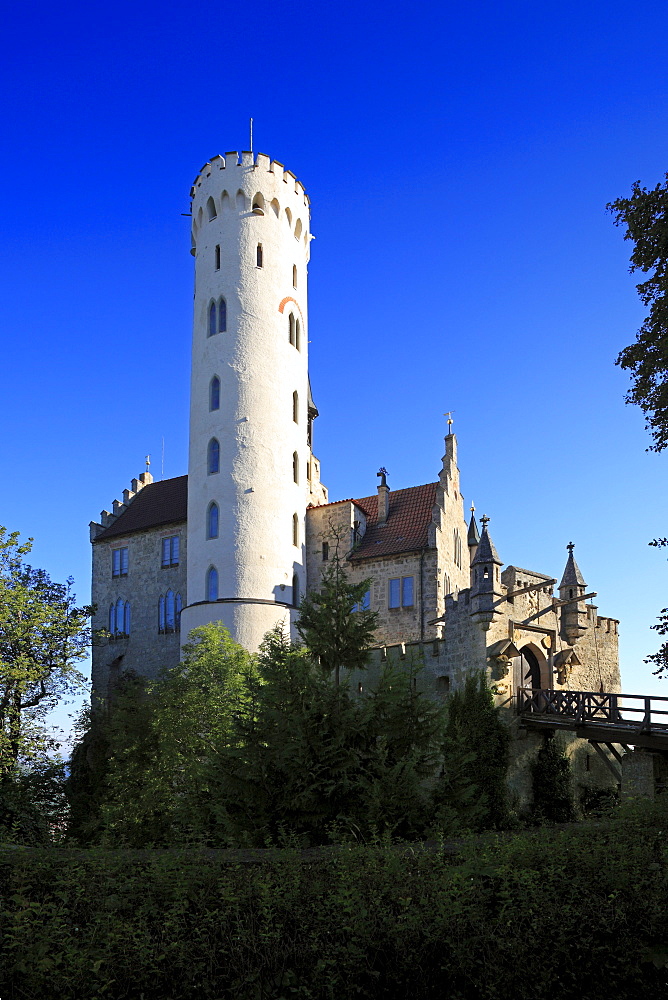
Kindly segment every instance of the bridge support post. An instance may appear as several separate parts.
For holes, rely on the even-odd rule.
[[[655,770],[654,753],[641,749],[635,749],[634,751],[624,754],[621,763],[622,778],[621,783],[621,802],[640,797],[653,799],[655,795]]]

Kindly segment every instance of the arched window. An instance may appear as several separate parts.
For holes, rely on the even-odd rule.
[[[176,631],[180,631],[180,623],[182,607],[182,599],[180,593],[177,593],[175,602],[176,616],[175,621],[175,625]]]
[[[444,575],[444,597],[452,593],[450,577],[447,571]]]
[[[297,391],[293,391],[293,421],[298,424],[299,418],[299,406],[298,395]]]
[[[217,331],[217,327],[216,306],[215,302],[211,302],[209,310],[209,322],[208,335],[211,336],[215,335]]]
[[[292,312],[289,315],[289,343],[294,346],[295,342],[295,318]]]
[[[292,222],[292,215],[291,210],[287,206],[285,212],[288,223],[291,228]]]
[[[299,462],[298,453],[295,451],[293,454],[293,479],[294,483],[299,483]]]
[[[293,275],[293,288],[297,289],[297,266],[293,265],[292,271]]]
[[[301,237],[302,229],[302,224],[300,219],[298,219],[295,226],[294,235],[297,240]]]
[[[257,193],[253,199],[252,208],[253,213],[260,216],[264,215],[264,199],[261,193]]]
[[[211,502],[207,510],[207,538],[217,538],[219,533],[219,510],[218,506],[215,502]]]
[[[215,261],[214,259],[215,266],[215,270],[220,270],[221,260],[221,250],[220,245],[215,245]]]
[[[116,632],[116,624],[115,605],[111,604],[109,611],[109,633],[113,636]]]
[[[218,574],[215,567],[211,566],[207,571],[206,584],[207,601],[217,601],[218,597]]]
[[[236,195],[236,201],[237,209],[242,212],[246,210],[246,200],[243,190],[239,189]]]
[[[124,610],[125,606],[123,600],[119,598],[116,603],[116,633],[123,633],[124,629]]]
[[[221,298],[218,309],[218,332],[226,332],[227,326],[227,310],[225,298]]]
[[[159,599],[159,632],[164,634],[165,630],[165,598],[161,595]]]
[[[293,543],[294,547],[299,545],[299,522],[297,513],[294,513],[292,518],[293,523],[292,527]]]
[[[166,593],[165,604],[165,626],[167,632],[173,632],[175,629],[175,609],[174,594],[171,589]]]
[[[230,198],[228,192],[224,189],[221,195],[221,212],[230,207]]]
[[[256,265],[259,269],[263,267],[263,249],[262,244],[258,244],[256,251]]]
[[[276,217],[278,217],[280,212],[280,207],[279,203],[277,199],[273,199],[271,203],[271,206],[273,210]]]
[[[300,599],[299,586],[299,578],[297,574],[295,574],[292,579],[292,600],[293,606],[298,607]]]
[[[208,445],[207,464],[208,474],[218,473],[220,466],[220,448],[218,440],[212,437]]]
[[[298,351],[300,349],[300,321],[297,319],[295,323],[295,345]]]
[[[220,379],[215,375],[210,382],[209,395],[209,403],[211,411],[220,409]]]
[[[217,215],[215,203],[212,197],[209,197],[206,204],[208,217],[209,221],[216,219]]]
[[[461,568],[462,564],[462,549],[461,540],[458,529],[456,527],[454,530],[453,542],[454,552],[454,562],[457,567]]]

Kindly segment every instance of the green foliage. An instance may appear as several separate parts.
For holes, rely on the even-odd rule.
[[[65,796],[65,766],[61,760],[35,760],[28,768],[17,767],[13,774],[4,778],[0,800],[0,843],[28,846],[46,846],[64,841],[66,830],[67,802]]]
[[[501,837],[477,837],[461,842],[458,854],[357,846],[319,852],[269,851],[248,862],[229,852],[0,851],[0,995],[9,1000],[105,1000],[166,1000],[337,1000],[341,998],[423,1000],[576,1000],[632,1000],[666,996],[667,889],[666,806],[660,802],[644,808],[622,809],[613,820]]]
[[[322,575],[319,591],[309,591],[301,602],[297,628],[306,646],[318,660],[323,670],[333,674],[338,685],[341,667],[351,671],[366,667],[369,650],[373,643],[378,613],[367,610],[354,610],[362,603],[371,581],[365,580],[358,584],[351,583],[337,553]]]
[[[546,736],[531,766],[533,789],[533,817],[538,822],[568,822],[574,819],[573,797],[570,762],[554,738]]]
[[[618,199],[607,206],[614,216],[615,224],[627,227],[623,238],[633,241],[635,246],[631,259],[631,271],[653,272],[647,280],[636,286],[643,305],[649,306],[649,313],[637,334],[635,343],[622,350],[617,359],[617,364],[631,372],[633,384],[626,398],[627,402],[639,405],[646,417],[646,426],[654,441],[649,450],[661,451],[668,447],[668,173],[666,181],[649,190],[641,186],[639,180],[633,184],[631,197]]]
[[[510,734],[494,704],[493,693],[489,690],[484,672],[468,676],[463,690],[455,692],[448,701],[448,719],[443,742],[443,766],[437,791],[441,808],[450,809],[454,807],[466,825],[474,829],[502,827],[507,823],[506,792],[506,776],[509,759]]]
[[[44,717],[65,697],[83,690],[86,680],[74,665],[86,655],[91,636],[88,622],[92,608],[75,606],[71,579],[65,584],[54,583],[45,571],[32,568],[23,561],[30,551],[32,539],[21,545],[18,532],[10,533],[0,526],[0,786],[12,781],[21,771],[35,762],[41,767],[57,745],[43,724]]]

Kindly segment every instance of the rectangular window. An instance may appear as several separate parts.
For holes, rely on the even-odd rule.
[[[175,566],[179,564],[179,535],[167,537],[162,539],[162,567]]]
[[[215,245],[215,270],[219,270],[221,263],[221,258],[220,245]]]
[[[400,587],[401,581],[398,579],[390,579],[389,584],[389,591],[388,608],[400,608]]]
[[[322,561],[328,561],[329,553],[329,543],[326,541],[322,543]]]
[[[409,577],[397,578],[389,580],[388,603],[388,608],[412,607],[414,603],[414,577]]]
[[[124,547],[112,550],[112,576],[115,577],[127,575],[128,571],[128,547]]]

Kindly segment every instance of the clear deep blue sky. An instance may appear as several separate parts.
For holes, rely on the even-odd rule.
[[[644,314],[627,268],[630,249],[604,207],[638,180],[653,187],[668,169],[668,6],[657,2],[509,2],[491,3],[225,3],[12,5],[5,11],[0,80],[4,97],[2,169],[3,485],[0,522],[35,538],[33,561],[60,580],[72,573],[81,601],[89,597],[88,525],[143,469],[146,452],[158,477],[164,435],[166,478],[187,472],[187,422],[193,264],[189,251],[188,189],[202,164],[214,154],[248,147],[248,117],[255,119],[255,148],[283,162],[303,182],[312,200],[310,291],[311,378],[318,408],[314,445],[332,499],[372,493],[379,464],[387,466],[392,489],[435,480],[443,451],[444,411],[454,409],[465,501],[491,517],[490,530],[504,562],[561,576],[569,540],[602,614],[620,618],[623,689],[668,694],[641,659],[661,643],[649,628],[668,601],[665,554],[646,543],[667,532],[668,456],[648,453],[642,414],[622,402],[629,378],[613,364],[618,351],[633,339]]]

